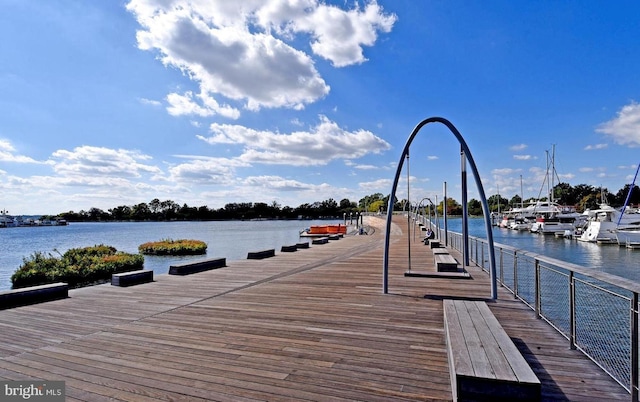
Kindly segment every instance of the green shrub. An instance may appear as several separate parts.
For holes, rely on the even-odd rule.
[[[205,242],[197,240],[190,240],[184,239],[178,240],[167,239],[156,242],[148,242],[139,246],[138,249],[141,254],[152,255],[169,255],[173,256],[186,255],[193,255],[204,254],[206,253],[207,245]]]
[[[119,252],[113,247],[102,245],[97,245],[92,247],[70,249],[59,258],[39,252],[34,253],[28,258],[23,258],[23,263],[11,277],[13,288],[18,288],[58,282],[66,282],[71,287],[80,287],[99,282],[108,281],[113,273],[118,273],[141,269],[145,260],[142,255]]]
[[[12,283],[14,288],[30,286],[56,282],[55,278],[64,270],[60,260],[50,254],[46,255],[41,252],[36,252],[28,259],[23,257],[23,264],[15,272],[11,278]]]

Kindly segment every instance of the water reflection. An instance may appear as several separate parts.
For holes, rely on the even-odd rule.
[[[206,256],[168,257],[145,256],[145,269],[151,269],[157,274],[167,273],[170,265],[190,259],[215,258],[224,257],[229,261],[245,259],[249,251],[256,251],[273,248],[279,250],[281,246],[294,244],[302,241],[299,236],[299,231],[305,227],[316,224],[342,223],[339,221],[212,221],[210,222],[126,222],[104,223],[73,223],[68,226],[9,228],[0,230],[0,290],[9,289],[11,285],[10,278],[13,273],[22,263],[24,258],[28,258],[35,252],[51,253],[55,256],[69,249],[104,244],[116,247],[120,251],[136,253],[139,245],[145,242],[166,239],[195,239],[205,241],[208,245]]]
[[[518,231],[494,227],[493,232],[494,242],[529,251],[576,264],[586,268],[590,268],[640,282],[640,250],[629,249],[615,245],[600,245],[546,235],[539,235],[524,231]],[[473,218],[469,220],[469,235],[478,237],[486,238],[486,234],[483,219]],[[461,219],[448,219],[448,227],[450,231],[461,233]]]

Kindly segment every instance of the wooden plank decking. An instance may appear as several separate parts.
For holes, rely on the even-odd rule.
[[[486,299],[489,295],[489,277],[478,269],[469,268],[473,280],[404,277],[407,268],[406,237],[401,235],[402,219],[394,226],[388,295],[382,293],[383,220],[372,220],[379,228],[372,236],[346,236],[343,240],[292,253],[281,253],[270,259],[233,261],[225,268],[184,276],[157,275],[154,282],[126,288],[103,285],[70,291],[68,299],[0,311],[0,380],[65,380],[68,400],[124,400],[129,401],[186,400],[251,401],[309,400],[330,401],[451,400],[451,394],[443,321],[442,298]],[[488,305],[541,380],[544,400],[629,400],[629,395],[590,361],[568,346],[568,342],[508,293],[500,292],[498,301]],[[418,238],[412,253],[412,269],[435,271],[433,260]]]

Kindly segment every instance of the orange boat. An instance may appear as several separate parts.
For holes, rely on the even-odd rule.
[[[322,236],[334,234],[346,234],[347,230],[347,226],[340,224],[335,225],[313,225],[306,229],[301,232],[301,236]]]

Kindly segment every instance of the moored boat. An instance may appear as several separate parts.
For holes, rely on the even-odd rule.
[[[625,231],[640,230],[640,210],[633,208],[624,208],[624,210],[614,208],[607,204],[602,204],[599,209],[593,210],[588,210],[584,213],[588,218],[588,222],[583,233],[577,240],[588,242],[607,243],[613,244],[618,242],[617,231]]]
[[[347,226],[340,224],[335,225],[313,225],[308,228],[304,229],[300,232],[300,237],[319,237],[338,234],[338,235],[342,235],[346,234]]]
[[[615,232],[616,237],[617,241],[620,246],[624,246],[628,248],[640,248],[640,228],[618,228]]]

